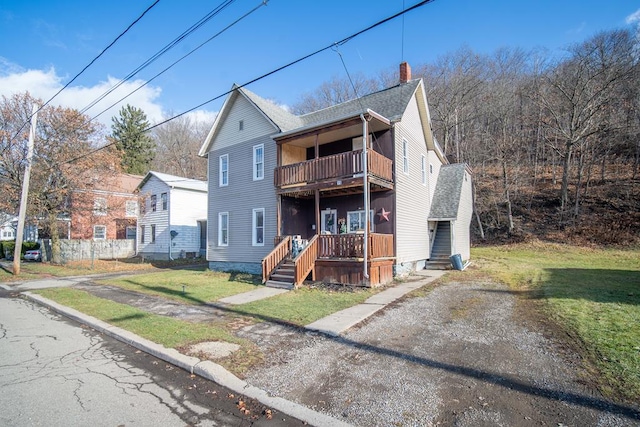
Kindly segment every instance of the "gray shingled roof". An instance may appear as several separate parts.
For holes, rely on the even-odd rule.
[[[429,220],[446,219],[456,219],[458,214],[459,205],[461,196],[461,192],[466,166],[465,164],[452,164],[450,165],[443,165],[440,170],[434,194],[431,210],[429,216]]]
[[[172,188],[178,188],[206,192],[208,187],[207,182],[163,173],[153,171],[149,171],[148,173],[138,186],[140,190],[152,175],[159,179]]]
[[[270,101],[264,99],[245,88],[239,88],[258,108],[278,126],[281,132],[286,132],[301,128],[329,123],[341,118],[350,117],[362,113],[364,109],[370,109],[392,121],[400,119],[421,80],[417,79],[401,84],[352,100],[300,116],[292,114]]]

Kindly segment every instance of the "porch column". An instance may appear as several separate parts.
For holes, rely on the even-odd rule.
[[[320,220],[321,222],[320,215],[320,211],[319,207],[320,201],[320,193],[319,189],[315,189],[315,210],[316,226],[315,233],[316,235],[320,234]]]

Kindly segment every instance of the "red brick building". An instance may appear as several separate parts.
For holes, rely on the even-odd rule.
[[[74,192],[71,202],[71,216],[69,238],[74,239],[92,239],[96,240],[113,239],[135,239],[136,235],[138,211],[138,195],[133,192],[144,177],[141,176],[121,173],[112,177],[93,177],[95,182],[92,190]]]

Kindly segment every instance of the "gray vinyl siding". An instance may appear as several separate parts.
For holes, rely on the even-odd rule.
[[[431,157],[428,152],[422,128],[417,104],[414,98],[408,105],[401,121],[395,125],[395,142],[396,158],[395,165],[396,187],[396,263],[412,262],[429,258],[428,217],[431,197],[429,189],[435,186],[437,176],[427,173],[427,185],[423,185],[421,169],[422,155],[427,158],[427,167]],[[405,174],[403,170],[403,139],[409,142],[409,175]]]
[[[273,175],[276,164],[276,145],[269,135],[275,134],[276,130],[265,117],[240,95],[231,106],[226,120],[221,122],[221,127],[211,146],[212,150],[208,153],[209,179],[208,217],[207,261],[234,263],[259,263],[273,248],[273,242],[276,231],[276,211],[277,207]],[[264,208],[264,246],[252,246],[252,211],[257,208]],[[253,181],[253,146],[264,143],[264,179]],[[229,212],[229,235],[228,246],[218,246],[218,216],[219,212]],[[219,187],[219,156],[229,154],[229,185],[224,187]],[[238,124],[241,119],[244,124],[244,131],[238,131]]]
[[[454,246],[451,252],[460,254],[463,260],[468,260],[470,257],[470,228],[473,212],[472,177],[467,171],[465,171],[461,191],[457,218],[453,225],[453,238]]]
[[[145,214],[140,217],[138,221],[138,233],[140,230],[140,226],[144,225],[145,231],[144,244],[141,243],[141,236],[137,236],[138,244],[138,252],[146,254],[150,254],[154,253],[161,254],[168,254],[169,248],[169,237],[168,224],[169,210],[162,210],[161,193],[169,193],[170,189],[168,185],[153,175],[141,188],[140,195],[145,198],[146,207],[145,208]],[[157,208],[155,213],[151,211],[151,196],[156,194],[157,203],[156,203]],[[151,225],[156,225],[156,239],[155,243],[151,243]]]

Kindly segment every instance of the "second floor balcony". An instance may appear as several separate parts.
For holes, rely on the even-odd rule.
[[[362,179],[364,175],[363,150],[355,150],[317,158],[302,162],[276,167],[274,175],[274,182],[279,194],[309,191],[317,189],[324,190],[354,188],[362,185]],[[367,151],[367,171],[371,185],[389,189],[393,188],[393,161],[372,150]]]

